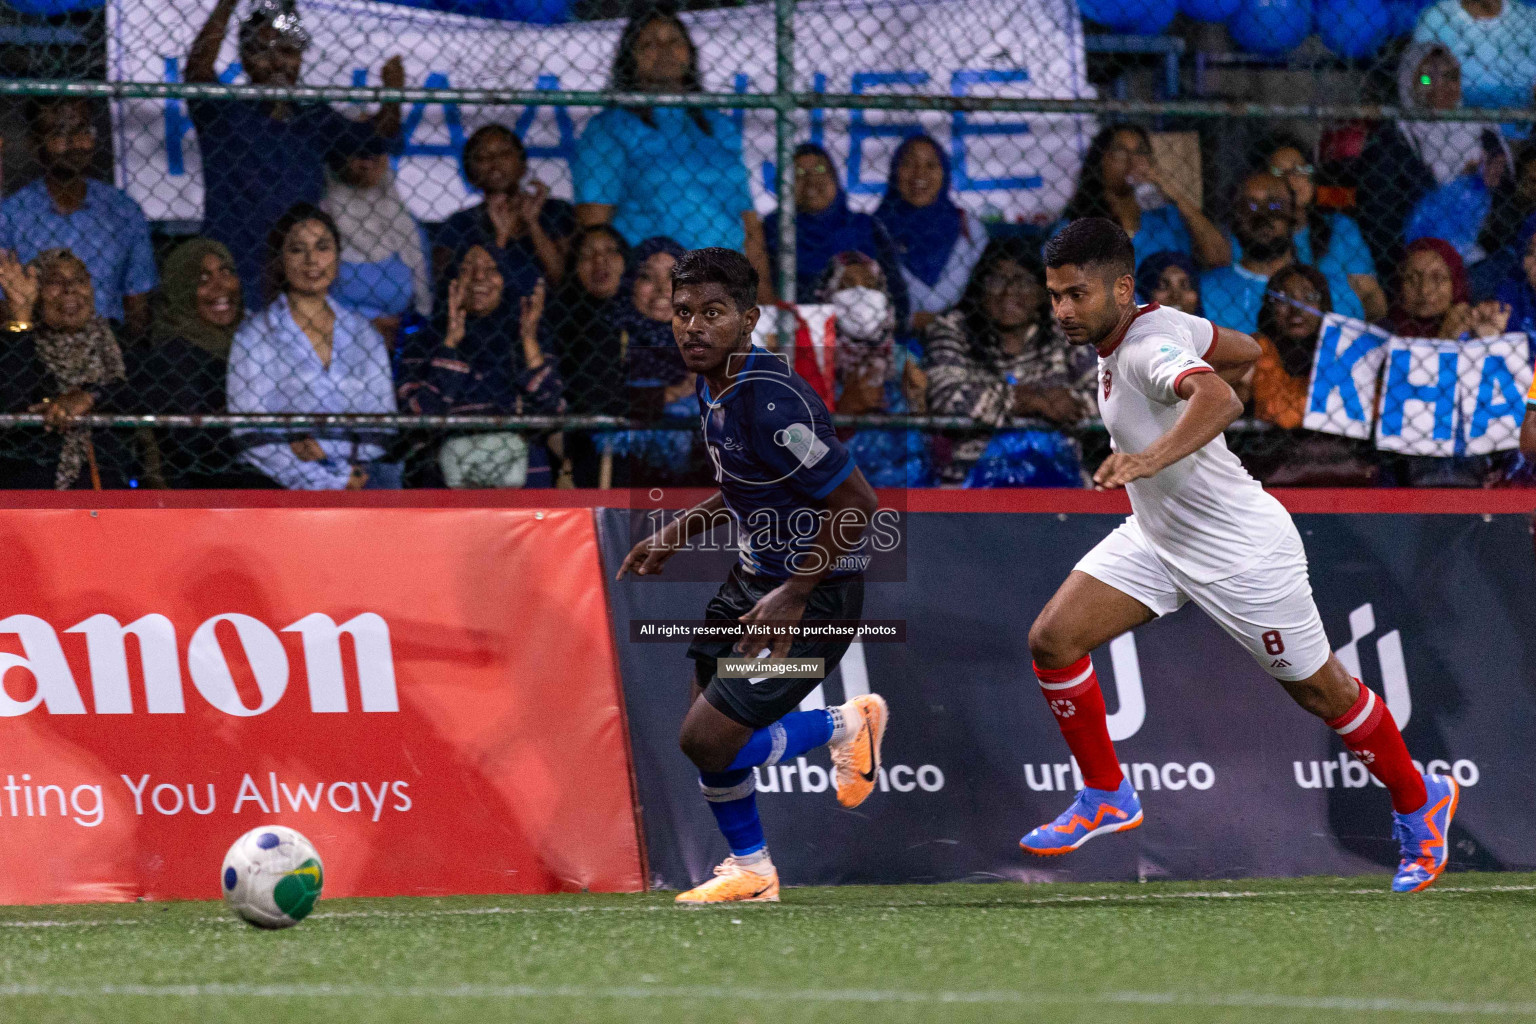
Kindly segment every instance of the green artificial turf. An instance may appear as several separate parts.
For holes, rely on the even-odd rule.
[[[1536,875],[1455,874],[1417,897],[1389,895],[1384,878],[1107,885],[968,885],[787,889],[781,904],[686,910],[672,907],[670,894],[428,899],[321,900],[313,917],[287,932],[265,933],[232,920],[219,903],[0,908],[0,1020],[39,1022],[303,1021],[324,1024],[388,1021],[728,1022],[871,1021],[1079,1021],[1194,1022],[1536,1020]]]

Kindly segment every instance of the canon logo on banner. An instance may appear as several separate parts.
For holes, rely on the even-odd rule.
[[[246,718],[267,712],[281,700],[289,685],[290,663],[282,641],[272,629],[256,618],[238,613],[222,613],[206,620],[194,631],[186,649],[186,663],[194,689],[210,705],[227,714]],[[126,636],[137,637],[144,688],[144,708],[151,714],[184,714],[185,696],[175,625],[164,615],[148,614],[124,626],[111,615],[96,614],[63,631],[86,636],[93,709],[98,714],[132,714],[136,709],[129,678]],[[281,631],[301,634],[311,710],[320,714],[349,711],[341,652],[341,635],[350,635],[355,649],[361,708],[365,712],[395,712],[399,710],[389,629],[382,616],[365,612],[339,625],[330,616],[316,612],[301,618]],[[53,626],[37,616],[18,614],[0,620],[0,633],[17,635],[23,654],[0,652],[0,717],[21,716],[41,705],[51,714],[85,714],[87,709]],[[242,699],[215,630],[223,622],[232,627],[246,658],[260,699],[253,708]],[[27,700],[14,700],[2,684],[13,668],[28,671],[36,681],[35,693]]]

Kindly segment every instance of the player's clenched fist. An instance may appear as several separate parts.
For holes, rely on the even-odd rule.
[[[1099,489],[1107,490],[1120,488],[1132,481],[1153,476],[1157,473],[1159,468],[1146,456],[1139,454],[1111,453],[1100,466],[1094,477],[1094,482]]]

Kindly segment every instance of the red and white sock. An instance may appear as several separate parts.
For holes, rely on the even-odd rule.
[[[1346,746],[1389,791],[1395,812],[1404,813],[1419,810],[1427,800],[1427,792],[1422,777],[1410,758],[1401,734],[1384,701],[1360,683],[1358,698],[1345,714],[1326,723],[1343,739]]]
[[[1123,776],[1107,727],[1106,707],[1090,657],[1086,656],[1064,669],[1047,669],[1035,664],[1034,671],[1063,736],[1076,759],[1086,787],[1113,791],[1119,788]]]

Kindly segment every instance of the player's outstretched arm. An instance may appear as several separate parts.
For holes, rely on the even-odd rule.
[[[614,579],[619,581],[631,570],[638,575],[661,574],[663,565],[694,536],[712,528],[718,516],[726,511],[722,494],[717,492],[668,522],[649,537],[637,543],[625,557]]]
[[[794,574],[759,600],[753,608],[739,618],[742,623],[793,623],[801,620],[810,594],[819,583],[830,574],[842,558],[857,549],[878,505],[878,498],[859,469],[855,467],[850,475],[825,498],[820,528],[813,544],[792,560]],[[770,658],[783,658],[793,640],[785,635],[775,637],[770,648]],[[762,640],[745,637],[736,646],[737,653],[747,653]]]
[[[1188,402],[1174,427],[1141,453],[1112,453],[1095,473],[1095,484],[1101,489],[1116,489],[1132,481],[1150,477],[1203,447],[1219,435],[1242,414],[1243,404],[1229,385],[1214,372],[1190,373],[1177,387],[1178,396]]]

